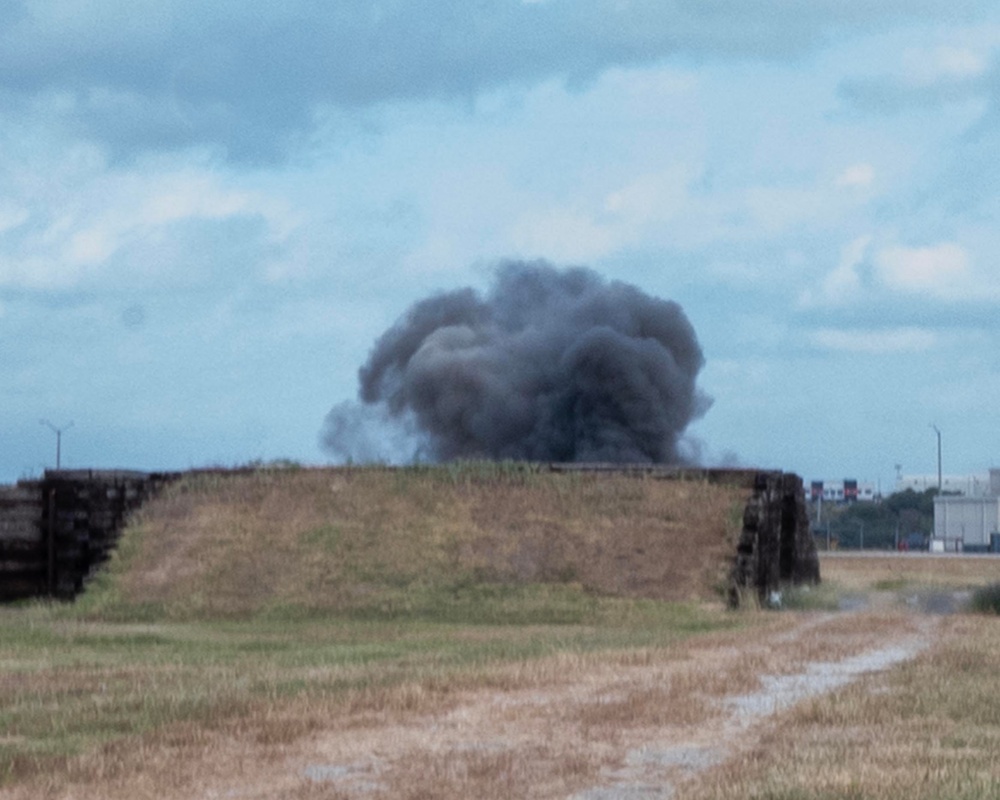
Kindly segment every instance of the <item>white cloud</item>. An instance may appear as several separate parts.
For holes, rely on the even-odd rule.
[[[836,177],[834,182],[837,187],[852,188],[865,188],[871,185],[874,181],[875,173],[873,166],[867,163],[858,163],[847,168]]]
[[[67,127],[124,155],[153,150],[179,151],[189,146],[221,145],[229,158],[253,163],[280,161],[290,142],[312,131],[317,109],[372,107],[402,99],[467,98],[504,86],[528,86],[554,78],[578,86],[615,67],[657,63],[674,56],[729,60],[785,59],[828,44],[834,33],[863,32],[888,21],[949,19],[983,5],[986,0],[882,0],[878,2],[831,0],[809,3],[768,0],[756,3],[666,3],[653,0],[576,0],[572,2],[465,2],[458,0],[426,4],[340,0],[332,4],[298,0],[282,3],[247,0],[211,4],[195,0],[9,0],[0,7],[0,90],[19,107],[51,92],[69,98],[67,111],[57,116]],[[937,57],[946,69],[967,71],[976,67],[972,56],[946,50]]]
[[[27,209],[19,205],[1,200],[0,201],[0,234],[15,229],[28,220],[30,215]]]
[[[902,65],[906,80],[914,84],[929,84],[944,79],[966,79],[978,77],[987,71],[989,60],[985,55],[970,47],[959,45],[940,45],[932,48],[909,49],[903,54]]]
[[[112,256],[119,246],[119,233],[108,226],[95,226],[74,233],[69,239],[63,251],[65,258],[70,264],[87,265],[99,264]]]
[[[930,246],[920,247],[892,246],[881,249],[875,254],[874,261],[878,277],[888,288],[906,293],[923,294],[941,298],[949,298],[966,294],[969,289],[970,259],[966,250],[957,243],[948,242]]]
[[[799,296],[799,307],[808,308],[820,304],[842,304],[856,298],[863,287],[859,270],[868,252],[872,237],[867,235],[856,238],[843,247],[838,265],[823,278],[817,287],[807,287]]]
[[[827,210],[824,196],[811,185],[803,186],[758,186],[747,189],[743,194],[742,201],[747,212],[753,221],[754,226],[769,234],[780,234],[797,225],[814,220],[822,216]]]
[[[657,172],[640,175],[607,192],[596,192],[588,198],[578,198],[571,206],[558,206],[545,209],[526,209],[511,227],[511,241],[518,252],[528,255],[540,255],[560,261],[593,261],[649,237],[656,239],[671,221],[684,210],[688,199],[688,188],[697,172],[686,164],[677,164]]]
[[[972,250],[955,242],[947,242],[921,247],[911,247],[900,245],[874,245],[872,235],[860,236],[843,247],[838,265],[826,274],[814,285],[805,288],[799,295],[798,305],[801,310],[821,306],[841,306],[859,299],[863,293],[880,292],[883,301],[889,302],[890,296],[921,296],[931,300],[948,301],[984,301],[1000,297],[1000,276],[990,274],[981,269],[977,270],[971,251],[990,246],[991,241],[977,241],[975,232],[966,231],[965,236],[973,242]]]
[[[924,352],[934,347],[938,342],[938,336],[932,331],[914,327],[902,327],[889,329],[848,330],[827,328],[816,331],[810,336],[811,341],[820,347],[830,350],[873,355],[900,353]]]
[[[577,262],[594,260],[607,254],[614,248],[616,241],[615,232],[611,227],[595,221],[592,215],[567,209],[554,209],[548,212],[525,217],[512,229],[512,239],[518,251],[529,256],[536,257],[544,254],[557,261]]]
[[[255,199],[248,193],[228,190],[221,187],[208,175],[181,174],[169,177],[164,187],[157,186],[145,199],[134,219],[137,225],[163,225],[189,218],[218,219],[252,211]]]
[[[656,174],[642,175],[607,195],[604,202],[604,210],[613,216],[626,228],[637,228],[651,221],[661,221],[671,218],[681,210],[687,197],[687,187],[696,176],[694,170],[684,165],[677,165],[673,168]]]
[[[59,180],[52,180],[51,186],[25,192],[26,208],[9,217],[17,224],[9,230],[5,247],[0,253],[0,286],[67,290],[107,272],[113,259],[125,249],[136,245],[165,252],[171,247],[171,229],[188,221],[218,222],[243,217],[263,219],[271,241],[282,241],[296,225],[295,219],[281,203],[261,193],[228,186],[226,178],[198,167],[163,168],[108,173],[100,168],[69,174],[53,169]],[[153,260],[142,258],[142,262],[129,265],[129,271],[141,275],[157,270]],[[173,269],[181,266],[163,263],[160,268]]]
[[[973,77],[983,74],[987,69],[989,62],[984,56],[967,48],[942,46],[935,49],[934,54],[934,60],[941,71],[946,74],[958,77]]]

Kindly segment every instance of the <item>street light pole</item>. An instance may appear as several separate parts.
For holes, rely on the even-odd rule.
[[[938,482],[938,494],[940,495],[942,491],[942,471],[941,438],[941,430],[933,423],[929,426],[935,431],[937,438],[937,460]]]
[[[56,469],[59,470],[61,466],[61,436],[64,431],[72,427],[74,423],[72,421],[60,428],[57,427],[47,420],[43,419],[39,423],[46,426],[56,433],[57,444],[56,453]]]

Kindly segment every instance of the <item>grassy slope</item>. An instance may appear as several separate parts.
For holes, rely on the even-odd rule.
[[[548,474],[503,465],[469,464],[460,466],[410,469],[264,470],[250,474],[191,476],[148,505],[125,533],[118,556],[81,606],[98,614],[134,614],[143,609],[154,617],[186,618],[308,611],[386,618],[395,616],[474,621],[477,613],[497,622],[524,605],[549,607],[554,622],[581,594],[688,601],[712,598],[726,577],[740,525],[744,490],[695,482],[657,480],[618,475]]]
[[[29,795],[51,775],[52,787],[111,779],[135,750],[165,752],[163,741],[199,742],[214,731],[245,731],[267,738],[294,716],[283,735],[293,739],[346,707],[381,708],[469,685],[492,685],[506,669],[515,669],[521,682],[557,659],[629,657],[638,650],[667,648],[693,634],[747,623],[717,609],[657,600],[710,598],[728,568],[744,502],[741,490],[643,478],[539,474],[493,464],[416,470],[265,470],[250,474],[192,476],[171,487],[133,519],[109,568],[72,607],[34,603],[0,609],[0,793],[22,784]],[[290,702],[307,705],[316,718],[286,714]]]

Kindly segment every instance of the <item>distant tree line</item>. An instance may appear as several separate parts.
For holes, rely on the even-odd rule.
[[[878,502],[857,502],[846,505],[823,504],[820,520],[814,511],[812,522],[814,534],[824,543],[828,536],[833,545],[842,549],[872,549],[895,549],[901,546],[911,549],[925,548],[933,531],[934,511],[933,502],[938,490],[934,487],[919,493],[909,488],[902,492],[895,493]]]

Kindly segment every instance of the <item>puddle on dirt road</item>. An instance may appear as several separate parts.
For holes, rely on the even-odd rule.
[[[967,609],[972,595],[970,591],[959,591],[923,589],[898,593],[888,592],[846,593],[840,596],[838,603],[838,611],[853,612],[893,606],[901,606],[916,612],[933,615],[948,615],[960,613]]]
[[[384,789],[384,786],[374,779],[375,773],[374,767],[369,764],[311,764],[301,771],[301,776],[313,783],[324,783],[337,784],[339,789],[344,790],[350,789],[357,793],[362,794],[372,793]]]
[[[702,771],[721,763],[730,755],[724,747],[687,743],[687,744],[663,746],[650,745],[628,752],[623,768],[609,773],[610,785],[595,787],[573,796],[572,800],[649,800],[675,797],[675,790],[671,780],[681,775]],[[643,778],[637,779],[636,774],[641,774]]]
[[[605,787],[595,788],[573,796],[570,800],[670,800],[675,797],[675,790],[670,785],[636,785]]]
[[[926,591],[907,594],[905,600],[907,606],[928,614],[941,615],[957,614],[967,610],[973,594],[969,591],[954,591],[950,592],[932,591]]]

